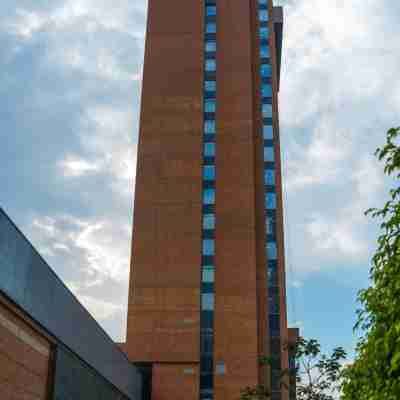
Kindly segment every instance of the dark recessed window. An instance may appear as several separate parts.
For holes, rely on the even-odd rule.
[[[265,169],[264,172],[264,184],[270,186],[274,186],[275,184],[275,171],[272,169]]]
[[[272,72],[271,67],[271,65],[269,64],[263,63],[265,64],[261,64],[260,71],[262,77],[264,78],[271,77]]]
[[[274,235],[275,233],[275,220],[273,216],[267,216],[266,219],[266,234],[269,235]]]
[[[270,84],[264,84],[263,82],[261,91],[262,93],[262,97],[272,97],[272,88]],[[264,115],[264,117],[267,117],[272,116],[272,107],[271,110],[271,115]],[[270,105],[269,105],[270,107],[272,106]]]
[[[268,39],[269,35],[269,28],[267,27],[262,26],[261,28],[260,26],[259,33],[260,39]]]
[[[269,260],[276,260],[277,258],[277,249],[276,242],[267,242],[266,246],[267,256]]]
[[[272,147],[266,147],[268,146],[264,147],[264,162],[274,162],[275,160],[274,152],[274,148]]]
[[[268,21],[268,11],[266,10],[259,10],[259,20],[263,22],[266,21]]]
[[[214,310],[214,294],[212,293],[203,293],[201,296],[201,309],[205,311],[210,311]]]
[[[265,195],[265,206],[267,210],[272,210],[276,209],[276,195],[275,193],[267,192]]]

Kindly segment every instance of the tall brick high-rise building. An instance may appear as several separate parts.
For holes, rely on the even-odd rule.
[[[288,367],[283,218],[280,150],[278,118],[278,96],[282,39],[282,9],[274,7],[271,0],[149,0],[135,198],[127,341],[124,347],[131,361],[152,363],[152,400],[192,400],[196,399],[235,400],[243,387],[264,384],[272,388],[274,399],[289,399],[289,392],[280,387],[280,373]],[[259,361],[264,356],[272,356],[271,366],[262,366]]]

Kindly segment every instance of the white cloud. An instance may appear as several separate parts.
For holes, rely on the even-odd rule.
[[[82,159],[71,156],[67,156],[65,160],[59,162],[59,166],[62,170],[64,176],[69,177],[79,177],[91,173],[98,172],[101,167],[99,163],[94,163],[87,160]]]

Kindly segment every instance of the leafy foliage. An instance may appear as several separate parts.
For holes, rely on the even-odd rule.
[[[357,355],[354,363],[345,370],[343,385],[343,400],[400,400],[400,183],[400,148],[399,144],[400,134],[400,128],[394,128],[388,131],[386,144],[381,148],[377,149],[376,154],[379,160],[385,162],[384,173],[395,180],[395,188],[390,191],[390,198],[382,209],[370,209],[365,213],[381,221],[381,233],[378,239],[378,247],[372,261],[370,275],[372,286],[359,292],[359,300],[362,306],[358,313],[358,321],[355,329],[360,329],[363,334],[357,346]]]
[[[340,347],[335,348],[329,356],[325,354],[321,354],[320,344],[315,339],[306,340],[303,338],[299,338],[296,349],[297,371],[297,388],[296,392],[297,400],[334,400],[334,393],[338,391],[340,387],[340,383],[342,367],[342,362],[346,357],[346,353],[344,349]]]

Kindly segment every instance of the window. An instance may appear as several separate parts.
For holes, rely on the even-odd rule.
[[[206,256],[213,256],[215,252],[215,243],[213,239],[204,239],[203,242],[203,255]]]
[[[266,10],[259,10],[259,20],[263,22],[266,21],[268,21],[268,11]]]
[[[267,254],[268,259],[271,260],[276,260],[277,258],[277,249],[276,242],[267,242],[266,248]]]
[[[216,100],[214,99],[207,99],[205,100],[205,104],[204,111],[207,113],[215,113],[216,109]]]
[[[204,143],[204,156],[207,157],[214,157],[215,155],[215,143]]]
[[[203,216],[203,229],[208,229],[206,230],[215,229],[215,215],[213,214],[206,214],[204,215]]]
[[[203,311],[210,311],[214,310],[214,294],[210,293],[203,293],[201,296],[201,307]]]
[[[260,39],[268,39],[269,35],[269,28],[267,27],[260,27],[259,32]]]
[[[204,189],[203,192],[203,204],[206,205],[210,205],[215,204],[215,189]]]
[[[203,179],[206,181],[211,181],[215,180],[215,166],[211,165],[207,165],[203,166]]]
[[[202,275],[202,282],[205,283],[213,283],[215,279],[215,271],[213,266],[203,266]]]
[[[274,149],[273,147],[269,147],[265,146],[264,149],[264,162],[274,162],[275,159],[274,154]]]
[[[262,96],[263,97],[272,97],[272,88],[270,84],[262,84],[262,90],[261,88]],[[271,116],[272,114],[272,109],[271,105],[267,105],[270,107],[271,107]],[[264,109],[264,106],[263,107]]]
[[[216,71],[216,61],[213,59],[207,59],[205,63],[205,67],[206,71],[210,72],[215,71]]]
[[[265,169],[264,172],[264,184],[270,186],[274,186],[275,184],[275,171],[271,169]]]
[[[214,81],[206,80],[204,83],[204,87],[205,91],[216,91],[216,81]]]
[[[206,26],[206,33],[216,33],[216,23],[207,23]]]
[[[226,369],[225,364],[223,361],[218,361],[216,364],[216,374],[220,375],[224,375],[226,373]]]
[[[271,209],[269,210],[276,209],[276,194],[274,193],[267,192],[265,196],[265,205],[266,209]]]
[[[271,216],[267,216],[266,219],[266,234],[269,235],[274,235],[275,233],[275,222],[274,217]]]
[[[272,140],[273,138],[273,130],[272,126],[268,125],[264,125],[263,128],[263,136],[264,140]]]
[[[215,121],[213,120],[206,120],[204,123],[204,130],[205,134],[215,134]]]
[[[267,5],[268,0],[258,0],[259,5]]]
[[[261,63],[260,72],[262,77],[264,78],[271,77],[271,65],[269,64],[264,64],[266,63],[262,64]]]
[[[216,6],[206,6],[206,15],[209,16],[215,16],[216,14]]]
[[[262,45],[260,48],[260,54],[261,58],[268,58],[270,57],[269,46],[266,45]]]
[[[262,107],[262,112],[263,118],[271,118],[272,116],[272,105],[270,104],[263,104]]]
[[[206,41],[206,45],[205,46],[206,52],[215,52],[216,50],[216,42],[214,41]]]

